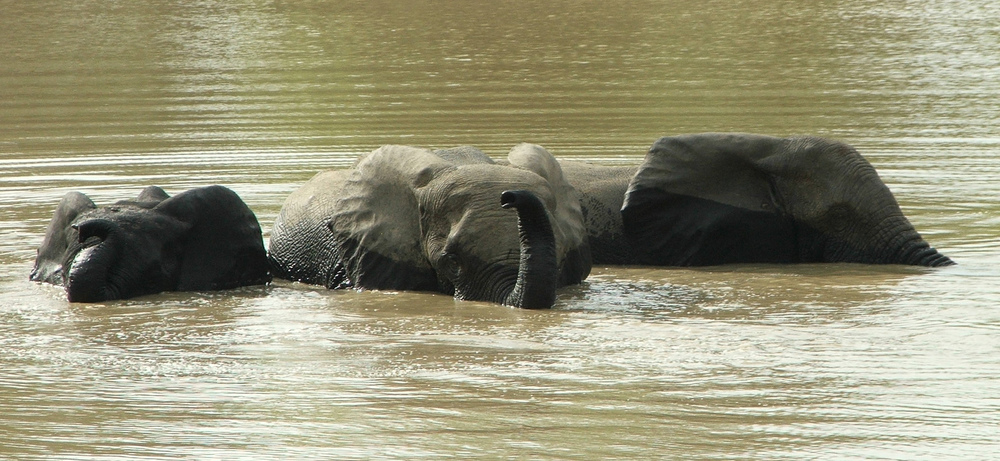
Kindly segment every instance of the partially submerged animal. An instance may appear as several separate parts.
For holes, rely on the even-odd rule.
[[[64,286],[70,302],[95,302],[127,298],[166,291],[188,291],[217,290],[268,283],[271,279],[259,224],[254,214],[234,192],[222,186],[210,186],[193,189],[171,197],[159,187],[151,186],[143,190],[136,199],[98,208],[87,195],[75,191],[66,194],[56,209],[38,253],[30,279]]]

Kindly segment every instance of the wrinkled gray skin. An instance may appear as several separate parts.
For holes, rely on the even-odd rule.
[[[40,247],[30,279],[64,286],[70,302],[96,302],[127,298],[166,291],[193,291],[226,289],[249,285],[265,284],[271,280],[259,224],[254,214],[234,192],[222,186],[211,186],[193,189],[170,198],[160,187],[151,186],[144,189],[134,201],[122,201],[110,206],[98,207],[85,194],[69,192],[59,204]]]
[[[737,133],[709,133],[662,138],[655,143],[638,169],[562,164],[567,179],[578,188],[591,242],[594,263],[675,266],[699,266],[735,263],[785,263],[840,262],[941,266],[954,264],[927,244],[903,214],[894,197],[873,168],[852,146],[820,138],[783,138]]]
[[[590,272],[590,256],[576,193],[562,177],[561,168],[551,155],[541,147],[524,143],[511,150],[506,164],[499,164],[475,148],[464,147],[433,152],[408,146],[385,146],[361,158],[352,169],[321,172],[286,199],[272,230],[269,252],[274,276],[334,288],[348,288],[436,291],[454,295],[457,299],[487,301],[522,308],[549,308],[554,304],[556,288],[581,282]]]
[[[571,161],[559,161],[567,181],[579,192],[581,209],[587,231],[593,263],[619,265],[635,264],[637,257],[625,234],[621,216],[621,210],[628,185],[639,167],[633,166],[607,166]]]

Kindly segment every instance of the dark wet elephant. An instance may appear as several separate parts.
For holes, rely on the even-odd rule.
[[[927,244],[904,216],[896,200],[871,165],[851,145],[814,137],[781,138],[737,133],[708,133],[661,138],[653,145],[639,168],[609,167],[562,162],[567,180],[579,190],[595,263],[676,266],[699,266],[735,263],[787,263],[836,262],[938,266],[954,264]]]
[[[226,289],[249,285],[265,284],[271,280],[259,224],[254,214],[234,192],[222,186],[211,186],[194,189],[170,197],[159,187],[152,186],[143,190],[135,201],[122,201],[110,206],[97,207],[91,199],[79,192],[69,192],[59,204],[40,247],[30,279],[64,286],[71,302],[94,302],[128,298],[167,291],[193,291]]]
[[[333,288],[391,289],[444,292],[464,300],[479,300],[526,308],[547,308],[553,305],[557,287],[581,282],[590,272],[590,256],[576,193],[563,178],[558,163],[544,148],[524,143],[511,150],[506,164],[497,163],[477,149],[468,147],[436,151],[404,146],[386,146],[362,157],[352,169],[321,172],[287,198],[273,227],[269,251],[275,276]]]

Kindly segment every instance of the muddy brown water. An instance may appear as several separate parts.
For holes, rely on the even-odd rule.
[[[226,1],[68,2],[0,1],[0,459],[391,459],[985,459],[1000,449],[1000,16],[992,0],[566,2]],[[552,311],[524,311],[425,293],[332,291],[288,282],[215,293],[171,293],[106,304],[69,304],[60,289],[27,281],[37,245],[61,195],[78,189],[102,204],[133,195],[152,183],[174,193],[205,184],[227,184],[255,210],[267,234],[284,197],[319,170],[346,167],[360,154],[390,142],[435,148],[472,144],[497,157],[521,140],[541,144],[560,157],[614,164],[635,163],[658,136],[703,131],[743,131],[779,135],[810,134],[840,139],[855,145],[874,164],[919,232],[960,265],[942,269],[851,265],[741,266],[694,269],[596,267],[585,285],[563,289]]]

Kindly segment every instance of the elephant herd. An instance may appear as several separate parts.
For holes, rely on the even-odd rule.
[[[197,188],[170,197],[159,187],[148,187],[135,199],[100,208],[85,195],[73,191],[62,198],[39,249],[30,279],[64,286],[71,302],[96,302],[162,292],[215,290],[268,283],[274,277],[332,288],[434,291],[453,295],[456,299],[484,301],[522,308],[550,308],[559,287],[583,282],[593,265],[702,266],[738,263],[799,263],[836,262],[946,266],[954,263],[928,245],[914,229],[873,167],[851,145],[815,137],[780,138],[742,133],[709,133],[660,138],[637,166],[606,166],[558,160],[542,147],[529,144],[516,145],[504,160],[497,160],[470,146],[435,151],[405,146],[385,146],[361,157],[352,168],[320,172],[287,198],[274,223],[267,252],[256,216],[233,191],[221,186]]]

